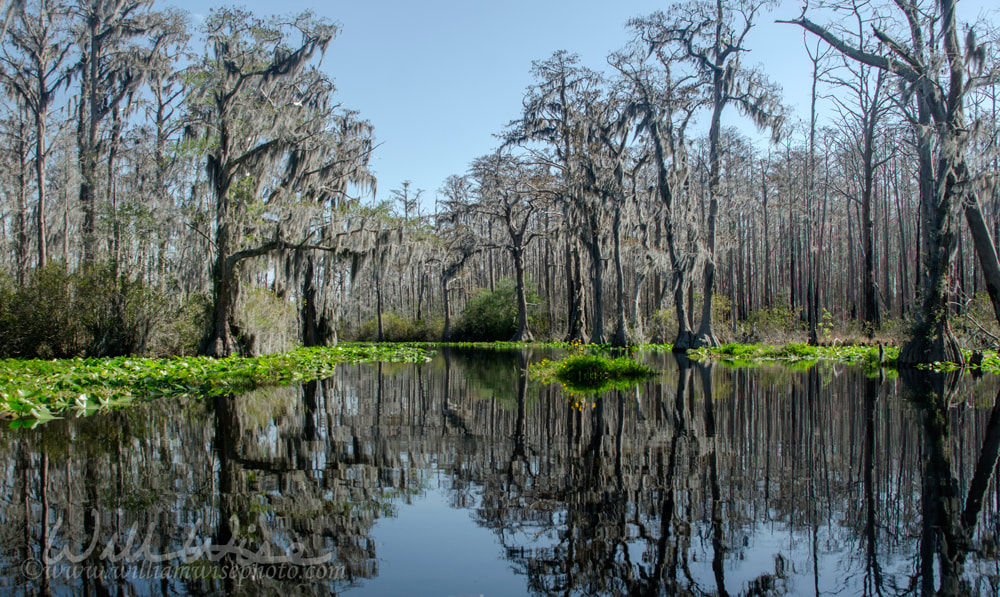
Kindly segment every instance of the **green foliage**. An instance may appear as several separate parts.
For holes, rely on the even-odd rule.
[[[409,320],[392,311],[382,313],[384,339],[388,342],[432,342],[441,338],[443,327],[443,319],[437,318],[426,320]],[[373,318],[363,323],[352,335],[355,340],[365,342],[372,342],[377,340],[378,330],[377,318]]]
[[[21,360],[14,359],[0,360],[0,416],[13,419],[13,427],[32,426],[72,413],[81,416],[122,408],[138,400],[148,400],[168,396],[213,396],[247,391],[261,386],[285,384],[329,377],[337,363],[375,361],[421,361],[429,359],[428,351],[409,346],[350,344],[332,347],[298,348],[288,353],[250,358],[233,357],[222,359],[199,357],[156,359],[120,357],[111,359]]]
[[[834,346],[814,346],[798,343],[791,343],[783,346],[747,344],[728,344],[713,348],[705,348],[688,351],[689,357],[700,360],[713,359],[718,360],[728,365],[741,367],[754,366],[777,361],[800,368],[811,366],[822,360],[853,364],[859,364],[867,370],[876,371],[883,367],[894,368],[898,355],[899,347],[883,347],[881,355],[878,346],[860,346],[856,345]]]
[[[70,273],[63,264],[53,263],[34,273],[23,287],[16,287],[9,281],[0,281],[0,356],[28,358],[66,358],[76,356],[117,356],[144,352],[152,330],[161,318],[163,298],[143,283],[124,274],[116,275],[111,265],[96,265],[82,272]]]
[[[576,353],[557,361],[542,360],[529,366],[530,379],[545,383],[558,382],[563,388],[571,393],[595,393],[613,389],[626,389],[656,373],[653,369],[626,357],[609,358],[596,354],[595,347],[579,345]]]
[[[513,279],[505,278],[497,283],[493,292],[484,289],[468,300],[451,332],[453,339],[466,342],[503,341],[512,338],[517,329],[516,285]],[[541,308],[543,302],[531,284],[526,281],[526,297],[528,305],[528,315],[529,327],[534,334],[545,335],[544,320]]]
[[[255,354],[268,354],[286,352],[297,344],[299,336],[299,324],[297,308],[293,302],[279,297],[274,293],[264,288],[255,288],[241,294],[237,308],[236,319],[241,331],[245,336],[253,338],[252,349]]]
[[[211,308],[210,296],[198,293],[189,296],[178,306],[166,309],[162,323],[155,327],[150,339],[147,352],[151,356],[163,357],[192,355],[196,354],[206,327]]]
[[[785,339],[788,335],[801,331],[803,326],[800,312],[793,310],[782,298],[774,305],[770,307],[764,307],[750,314],[748,318],[739,324],[742,331],[742,336],[746,341],[756,342],[774,335],[780,339]]]
[[[829,339],[833,329],[833,316],[826,308],[822,308],[822,314],[816,325],[817,331],[823,335],[823,337]]]

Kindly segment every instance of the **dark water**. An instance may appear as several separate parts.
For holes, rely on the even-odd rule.
[[[0,547],[0,594],[127,594],[566,595],[800,595],[997,594],[1000,583],[1000,492],[994,477],[1000,440],[997,380],[931,374],[871,380],[856,368],[823,365],[802,372],[778,367],[739,370],[677,363],[671,355],[643,355],[665,373],[635,389],[582,400],[527,381],[520,370],[543,353],[450,351],[423,365],[343,365],[329,381],[217,399],[163,400],[111,415],[51,423],[35,431],[0,431]]]

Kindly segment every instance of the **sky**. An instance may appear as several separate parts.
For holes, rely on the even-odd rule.
[[[323,69],[336,81],[338,101],[373,123],[378,146],[372,164],[378,180],[377,199],[386,199],[408,179],[414,189],[422,189],[425,209],[431,210],[436,193],[448,176],[465,174],[471,161],[499,146],[497,136],[510,121],[518,117],[525,91],[531,83],[531,61],[544,60],[560,49],[580,55],[581,64],[596,70],[607,68],[606,55],[628,43],[627,20],[670,7],[666,0],[342,0],[322,1],[285,0],[279,4],[281,15],[309,10],[342,26],[323,59]],[[744,65],[758,65],[783,89],[784,101],[795,118],[807,120],[812,67],[804,51],[802,30],[797,26],[773,23],[775,19],[795,18],[802,3],[787,0],[761,18],[749,37],[750,53],[743,58]],[[156,0],[156,8],[173,6],[190,12],[195,27],[211,8],[225,3],[185,0]],[[240,5],[260,16],[275,14],[275,2],[248,0]],[[732,109],[724,113],[724,126],[736,126],[752,136],[755,129]],[[959,6],[972,18],[982,12],[980,0],[965,0]]]

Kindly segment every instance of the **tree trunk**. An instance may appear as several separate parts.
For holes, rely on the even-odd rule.
[[[603,296],[603,256],[596,222],[592,222],[590,235],[586,242],[591,258],[593,297],[593,328],[590,340],[591,344],[605,344],[606,340],[604,331]]]
[[[954,170],[946,174],[942,201],[934,205],[925,204],[924,210],[932,218],[926,227],[930,233],[926,235],[926,281],[920,319],[911,338],[901,347],[898,363],[905,366],[943,361],[964,365],[964,357],[949,325],[949,311],[951,279],[950,271],[957,250],[956,223],[959,197],[955,194],[957,187],[955,179],[956,174]]]
[[[23,128],[19,132],[17,141],[18,145],[18,156],[17,187],[16,191],[17,201],[16,257],[17,259],[16,270],[18,285],[23,286],[27,281],[27,267],[29,256],[29,213],[27,205],[28,170],[27,155],[24,139],[26,132]]]
[[[971,193],[965,204],[965,214],[985,283],[986,289],[991,301],[996,319],[1000,322],[1000,263],[995,244],[982,212],[977,194]]]
[[[38,204],[36,214],[37,218],[36,223],[38,238],[38,268],[44,268],[48,260],[47,239],[47,230],[45,218],[46,198],[46,145],[45,141],[46,133],[46,114],[44,109],[39,109],[35,114],[35,126],[36,130],[35,151],[36,180],[38,199]]]
[[[716,262],[716,225],[719,206],[721,156],[720,149],[721,113],[725,105],[723,89],[723,72],[721,69],[714,72],[713,111],[709,134],[709,208],[707,224],[708,228],[706,238],[706,254],[703,276],[702,316],[699,330],[695,339],[695,347],[718,346],[719,343],[713,332],[712,310]]]
[[[312,256],[307,256],[302,285],[302,307],[300,313],[302,328],[302,342],[305,347],[323,346],[326,339],[320,329],[318,320],[319,316],[316,306],[316,288],[314,282],[314,266]]]
[[[377,333],[376,342],[385,342],[386,339],[384,333],[382,313],[383,314],[381,283],[381,278],[378,265],[376,264],[373,268],[375,293],[376,295],[376,307]]]
[[[579,247],[567,240],[566,252],[567,256],[567,274],[569,281],[567,292],[568,296],[568,323],[566,341],[571,342],[584,339],[585,301],[582,279],[582,265]]]
[[[450,341],[450,310],[448,284],[451,279],[443,274],[441,279],[443,302],[444,314],[444,324],[442,336],[442,341],[446,342]]]
[[[621,206],[616,204],[613,225],[613,252],[616,280],[616,329],[611,344],[616,347],[624,347],[630,344],[626,316],[626,306],[624,284],[624,274],[621,255]]]
[[[523,254],[524,250],[520,245],[520,238],[515,239],[515,247],[512,251],[512,255],[515,269],[515,275],[517,310],[517,327],[514,335],[510,340],[514,342],[531,341],[533,338],[528,325],[527,307],[525,283],[524,256]]]
[[[231,324],[235,311],[238,294],[238,284],[227,260],[230,250],[231,239],[228,224],[220,222],[216,236],[216,256],[213,271],[213,308],[209,332],[202,344],[200,353],[214,357],[227,357],[242,352]]]

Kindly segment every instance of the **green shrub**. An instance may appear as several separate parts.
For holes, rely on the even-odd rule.
[[[139,280],[134,280],[126,275],[116,274],[112,266],[106,264],[90,267],[77,281],[77,299],[79,306],[78,312],[88,337],[86,353],[91,356],[120,356],[146,353],[147,342],[155,325],[163,319],[162,297]]]
[[[178,306],[168,309],[161,324],[156,326],[149,340],[147,350],[150,355],[162,357],[196,355],[204,333],[212,305],[208,295],[197,293],[189,296]]]
[[[594,393],[614,388],[625,389],[646,378],[655,374],[655,370],[626,357],[608,358],[592,353],[580,352],[558,361],[543,360],[528,367],[531,379],[545,383],[558,382],[568,391],[579,393]]]
[[[480,342],[485,341],[503,341],[512,338],[517,329],[516,285],[512,279],[504,278],[497,283],[493,292],[483,289],[467,301],[451,332],[452,339],[458,341]],[[543,336],[546,332],[541,306],[543,302],[535,290],[528,284],[526,291],[529,327],[535,336]]]
[[[443,328],[443,321],[436,318],[429,320],[409,320],[392,311],[382,314],[384,340],[390,342],[427,342],[440,340]],[[373,318],[361,324],[352,334],[355,340],[371,342],[377,340],[378,332],[378,325],[377,318]]]
[[[267,289],[258,287],[241,292],[237,305],[235,318],[240,331],[249,341],[249,352],[254,355],[284,353],[295,347],[299,340],[299,320],[297,306],[290,300],[284,299]]]
[[[62,264],[53,263],[33,273],[23,287],[16,287],[8,280],[3,285],[2,298],[0,302],[0,352],[7,357],[36,358],[60,358],[84,355],[86,345],[85,330],[77,310],[75,277]]]
[[[116,275],[109,265],[96,265],[83,272],[70,273],[63,264],[53,263],[32,274],[24,286],[17,287],[8,280],[0,283],[0,356],[27,358],[63,358],[83,355],[101,357],[143,353],[150,335],[160,316],[162,299],[142,283],[125,275]]]

